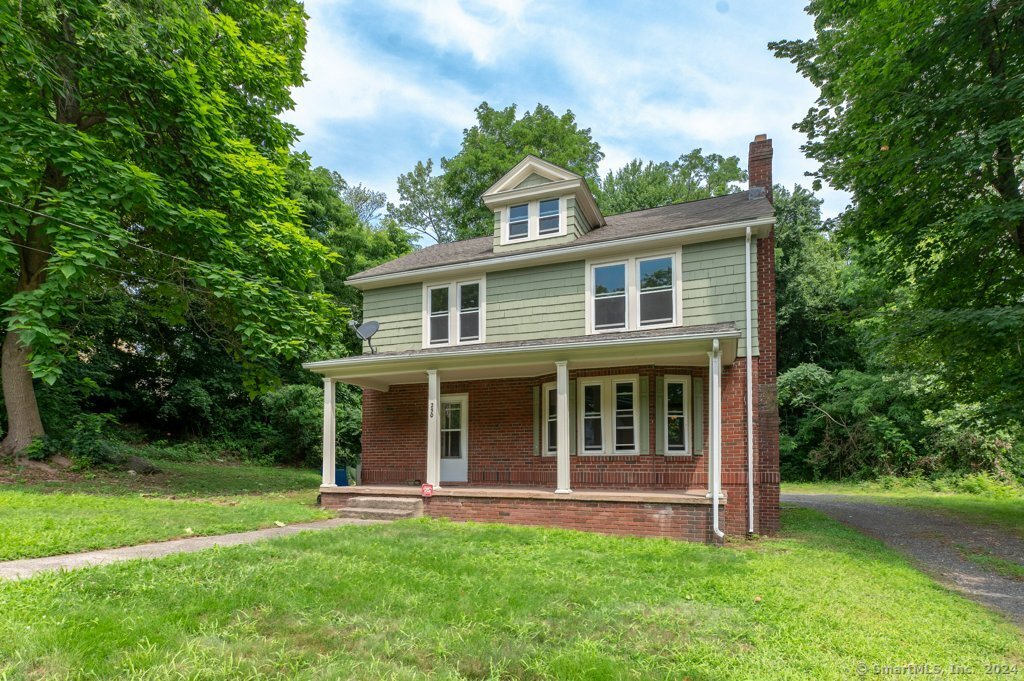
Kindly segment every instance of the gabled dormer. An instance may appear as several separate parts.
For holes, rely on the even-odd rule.
[[[603,226],[605,222],[584,177],[531,155],[526,157],[486,191],[481,197],[485,205],[494,212],[494,251],[499,252],[556,244],[572,241],[593,229]]]

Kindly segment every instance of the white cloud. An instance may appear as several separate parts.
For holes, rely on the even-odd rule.
[[[510,44],[508,33],[523,33],[523,15],[527,4],[526,0],[476,0],[465,2],[458,0],[393,0],[390,7],[412,14],[417,20],[416,31],[420,38],[443,50],[469,53],[479,65],[494,65]]]
[[[321,2],[310,6],[306,57],[303,63],[309,83],[293,92],[297,107],[285,117],[310,136],[324,134],[329,126],[342,126],[347,122],[371,120],[386,113],[390,115],[402,114],[419,120],[434,119],[442,126],[463,126],[472,121],[476,98],[455,82],[425,83],[407,63],[363,49],[350,36],[355,34],[326,17],[327,4]]]

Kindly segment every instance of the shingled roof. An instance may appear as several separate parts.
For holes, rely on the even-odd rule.
[[[765,197],[763,191],[751,195],[749,190],[717,197],[615,215],[606,217],[606,225],[592,230],[572,242],[521,250],[515,253],[554,252],[586,245],[714,225],[769,218],[774,214],[772,205]],[[508,254],[493,251],[494,236],[488,235],[472,239],[429,246],[349,277],[348,281],[355,282],[372,277],[456,264],[485,261]]]

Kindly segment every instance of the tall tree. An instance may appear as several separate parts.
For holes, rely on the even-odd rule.
[[[6,333],[2,353],[2,380],[9,425],[3,449],[18,452],[43,431],[32,380],[56,381],[84,301],[96,291],[118,286],[146,301],[148,313],[181,320],[200,307],[237,360],[257,378],[265,358],[295,356],[338,322],[345,312],[323,293],[319,274],[333,258],[328,248],[305,234],[296,202],[287,198],[285,169],[295,130],[277,117],[292,104],[290,89],[302,83],[301,61],[305,40],[305,13],[297,0],[205,2],[198,0],[26,0],[0,14],[0,132],[6,141],[0,148],[0,228]]]
[[[641,159],[635,159],[616,171],[608,172],[597,187],[596,196],[604,214],[615,214],[717,196],[740,191],[736,183],[747,181],[747,173],[740,166],[739,158],[735,156],[725,157],[714,153],[704,156],[701,149],[697,148],[673,161],[655,163],[649,160],[645,165]]]
[[[531,154],[581,175],[596,186],[598,166],[603,157],[599,144],[592,140],[589,128],[580,129],[572,111],[557,116],[549,107],[539,104],[518,119],[516,105],[496,110],[484,101],[476,110],[477,124],[463,131],[462,147],[454,157],[441,159],[439,175],[432,175],[432,160],[418,164],[414,170],[401,176],[398,181],[399,205],[389,207],[389,219],[408,230],[424,234],[440,242],[465,239],[492,233],[493,224],[491,212],[480,203],[480,195],[525,156]]]
[[[773,190],[776,219],[776,255],[778,346],[778,361],[780,373],[803,363],[815,363],[829,370],[855,367],[858,360],[852,328],[850,304],[844,291],[843,275],[845,264],[829,223],[823,221],[821,215],[822,201],[800,185],[795,185],[791,190],[777,184]]]
[[[821,164],[817,176],[853,194],[853,207],[843,216],[841,237],[862,252],[876,255],[869,268],[900,293],[905,306],[887,310],[883,327],[895,331],[889,338],[918,357],[923,349],[933,368],[945,373],[950,389],[975,386],[973,398],[1006,407],[1011,392],[1019,414],[1024,378],[1024,352],[1020,347],[1024,280],[1024,3],[1001,0],[921,0],[914,3],[813,0],[807,8],[816,21],[814,39],[771,43],[776,55],[793,61],[799,71],[820,89],[820,97],[798,126],[808,139],[803,149]],[[947,340],[954,335],[965,352],[950,353]]]

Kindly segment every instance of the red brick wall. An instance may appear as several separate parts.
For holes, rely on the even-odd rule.
[[[614,534],[657,536],[704,542],[712,541],[710,505],[701,505],[522,499],[448,497],[435,496],[424,500],[424,513],[433,517],[443,517],[458,521],[497,522],[527,525],[550,526]]]
[[[773,534],[779,530],[780,465],[779,460],[779,420],[777,394],[776,276],[775,267],[775,236],[773,228],[768,237],[757,241],[759,351],[755,384],[755,429],[756,433],[755,498],[755,530],[760,534]]]
[[[469,397],[469,484],[494,486],[509,485],[555,487],[556,458],[533,455],[533,387],[555,380],[553,375],[530,378],[442,383],[442,394],[466,393]],[[607,456],[572,455],[570,461],[573,488],[626,488],[681,489],[707,488],[708,369],[701,367],[642,367],[571,371],[570,378],[622,374],[648,376],[650,412],[647,417],[650,443],[655,443],[655,377],[666,374],[682,374],[704,379],[704,454],[690,457],[669,457],[654,455]],[[364,391],[363,482],[367,484],[405,484],[426,479],[426,384],[406,386],[395,386],[388,392]],[[774,351],[774,325],[761,322],[762,354],[752,362],[755,373],[755,418],[761,418],[755,425],[755,530],[763,534],[778,530],[778,462],[777,417],[773,401],[765,404],[765,395],[774,395]],[[729,498],[720,523],[728,534],[746,534],[747,527],[745,361],[741,359],[723,369],[723,438],[722,485]],[[763,423],[775,413],[775,425]],[[769,313],[762,307],[758,310],[763,319]]]

